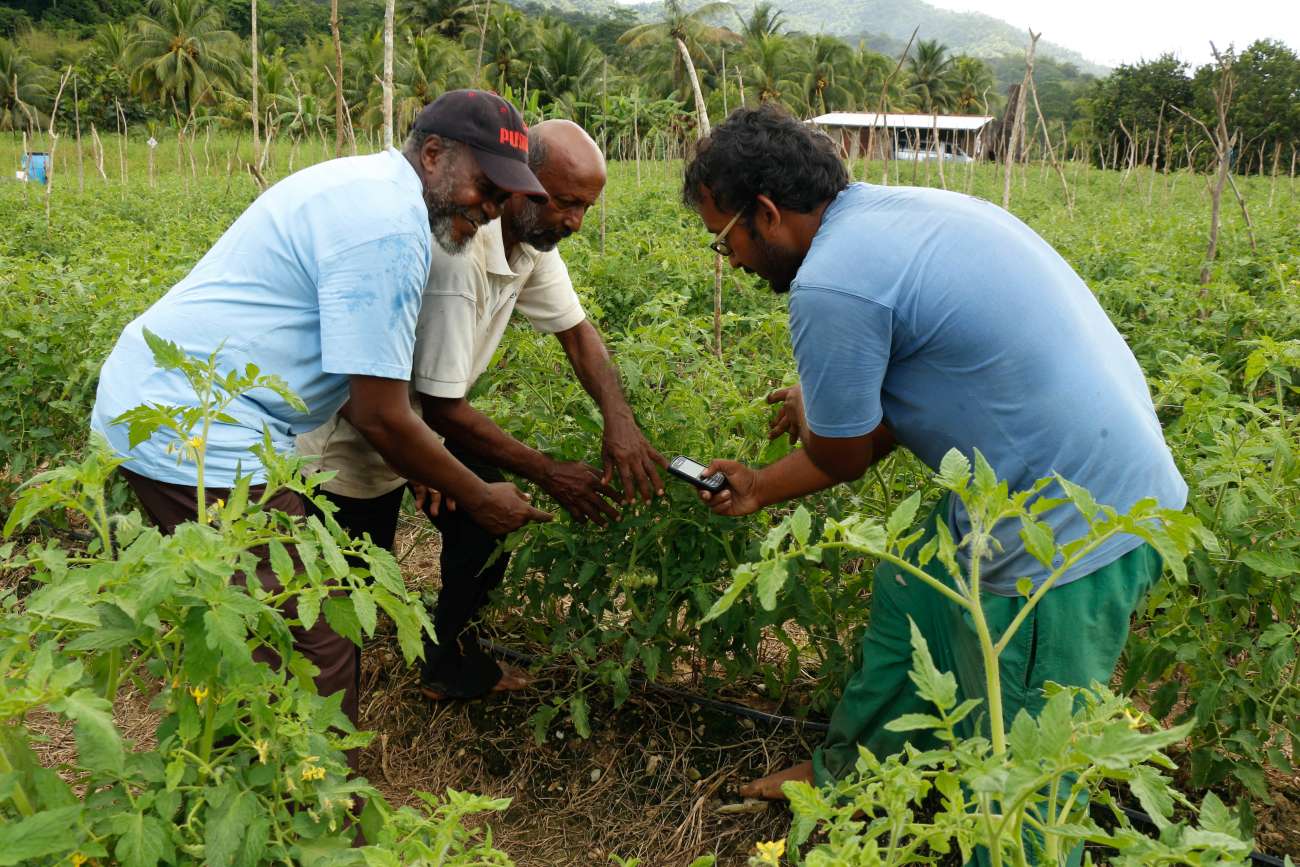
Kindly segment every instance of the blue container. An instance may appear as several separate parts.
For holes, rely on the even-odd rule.
[[[25,154],[22,160],[22,166],[27,175],[28,181],[35,181],[43,184],[47,183],[47,167],[49,155],[43,152]]]

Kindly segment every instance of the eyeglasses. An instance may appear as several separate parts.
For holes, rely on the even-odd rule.
[[[721,256],[729,258],[733,252],[731,247],[727,240],[729,233],[743,214],[747,208],[740,208],[736,213],[722,230],[715,237],[713,241],[709,244],[709,248],[716,253]]]

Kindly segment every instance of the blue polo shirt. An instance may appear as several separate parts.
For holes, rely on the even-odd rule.
[[[262,441],[265,427],[278,451],[291,451],[295,437],[326,422],[346,402],[351,374],[410,380],[416,318],[431,259],[431,236],[420,178],[403,155],[393,148],[377,154],[332,160],[297,172],[268,189],[230,227],[187,276],[126,327],[102,368],[91,424],[120,454],[130,458],[126,468],[157,481],[196,485],[196,465],[167,452],[173,435],[161,431],[132,450],[126,426],[112,423],[122,413],[141,404],[194,405],[194,390],[179,372],[158,369],[143,338],[144,328],[177,344],[187,353],[201,359],[216,351],[219,371],[240,370],[252,362],[264,373],[278,374],[307,405],[306,414],[295,410],[267,389],[255,390],[238,399],[227,411],[235,422],[214,424],[206,446],[205,485],[215,488],[232,486],[239,472],[263,481],[264,471],[249,449]]]
[[[971,458],[977,448],[1015,492],[1054,472],[1089,489],[1099,502],[1126,511],[1140,498],[1155,497],[1164,508],[1183,508],[1188,489],[1172,461],[1137,361],[1084,282],[1049,244],[1011,214],[983,200],[940,190],[852,184],[830,204],[790,291],[790,328],[810,429],[821,437],[844,438],[865,434],[884,421],[903,445],[934,470],[952,447]],[[1020,577],[1041,583],[1049,572],[1023,548],[1017,522],[1005,522],[994,530],[1003,549],[980,567],[985,588],[1011,596]],[[1063,576],[1062,583],[1087,575],[1142,544],[1136,536],[1109,539]],[[1044,515],[1061,544],[1084,535],[1087,521],[1068,504]],[[949,525],[958,539],[969,530],[969,518],[955,498]]]

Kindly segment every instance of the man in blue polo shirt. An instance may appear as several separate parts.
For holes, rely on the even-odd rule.
[[[790,332],[801,385],[774,393],[768,400],[783,403],[772,433],[788,432],[805,446],[759,471],[733,461],[715,460],[707,471],[725,473],[730,487],[706,499],[719,514],[742,515],[859,477],[898,444],[934,469],[951,448],[971,457],[977,448],[1014,492],[1054,472],[1089,489],[1098,501],[1124,511],[1147,496],[1174,510],[1185,505],[1187,488],[1168,453],[1139,364],[1086,285],[1048,244],[1014,216],[987,202],[947,191],[851,184],[830,140],[780,111],[766,107],[739,110],[702,142],[685,175],[684,197],[715,235],[714,249],[789,295]],[[859,743],[881,756],[898,753],[908,736],[883,728],[903,713],[928,712],[910,680],[909,618],[918,623],[937,658],[951,660],[965,695],[980,695],[982,674],[975,637],[950,602],[919,582],[900,583],[887,568],[877,570],[871,616],[861,648],[860,668],[850,679],[815,759],[743,787],[741,793],[780,798],[780,784],[791,779],[831,781],[853,770]],[[1162,568],[1156,552],[1136,537],[1119,536],[1100,546],[1046,594],[1020,639],[1002,655],[1005,717],[1041,710],[1045,681],[1082,685],[1109,681],[1127,636],[1130,615]],[[997,528],[1001,550],[982,566],[985,616],[1005,625],[1024,602],[1014,586],[1024,576],[1039,585],[1048,575],[1010,526]],[[1044,514],[1061,543],[1084,535],[1088,524],[1072,506]],[[961,503],[952,497],[937,510],[958,539],[970,528]]]
[[[215,352],[219,371],[242,370],[249,363],[282,377],[307,406],[303,412],[263,388],[240,397],[227,409],[231,421],[212,425],[205,447],[205,490],[208,501],[226,497],[240,475],[264,482],[265,474],[250,450],[269,432],[277,451],[292,451],[295,437],[320,425],[342,407],[349,420],[397,472],[457,499],[485,529],[498,534],[550,516],[535,509],[512,483],[486,483],[451,456],[410,405],[409,392],[416,319],[431,260],[431,238],[450,253],[463,248],[514,192],[545,202],[548,194],[527,166],[527,132],[519,113],[500,97],[481,91],[452,91],[421,111],[403,150],[329,161],[297,172],[266,191],[233,224],[186,277],[124,330],[102,369],[91,424],[128,463],[121,470],[152,519],[167,532],[197,516],[197,465],[177,458],[173,435],[162,432],[132,447],[120,415],[141,404],[194,405],[197,396],[180,372],[157,369],[143,335],[147,329],[201,359]],[[344,690],[343,709],[357,721],[357,649],[320,619],[312,629],[295,631],[296,646],[321,670],[316,683],[322,695]],[[297,494],[281,490],[270,502],[270,507],[301,516],[307,507]],[[258,576],[270,588],[276,581],[265,563]]]

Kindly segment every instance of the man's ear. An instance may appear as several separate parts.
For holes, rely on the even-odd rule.
[[[765,234],[771,233],[780,227],[782,220],[781,211],[767,195],[759,194],[755,200],[755,226],[762,228]]]
[[[420,149],[420,163],[426,174],[433,172],[447,151],[444,141],[438,135],[429,135],[425,140]]]

